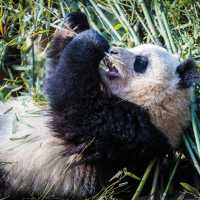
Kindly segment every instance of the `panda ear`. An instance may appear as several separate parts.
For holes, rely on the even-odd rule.
[[[200,72],[195,63],[192,59],[188,59],[179,64],[176,71],[180,78],[179,85],[180,88],[187,88],[191,87],[194,83],[198,81],[200,77]]]

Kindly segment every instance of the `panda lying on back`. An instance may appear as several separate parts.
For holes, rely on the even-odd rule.
[[[24,108],[16,99],[6,105],[13,105],[13,109],[24,123],[16,125],[18,133],[23,135],[26,129],[25,136],[14,140],[7,134],[1,134],[0,151],[0,161],[4,163],[0,168],[1,182],[1,193],[12,198],[29,195],[39,196],[46,190],[50,197],[63,197],[78,200],[95,194],[119,170],[125,167],[133,171],[146,166],[151,159],[164,155],[172,148],[176,148],[180,142],[182,133],[190,124],[189,106],[190,102],[190,88],[198,76],[194,63],[190,60],[180,64],[177,58],[160,47],[152,45],[142,45],[132,49],[110,48],[106,40],[97,32],[89,28],[88,21],[83,13],[70,13],[67,18],[67,28],[55,34],[47,56],[48,62],[45,83],[45,89],[49,102],[49,108],[41,108],[34,106],[30,101]],[[31,116],[26,110],[36,109],[38,116]],[[26,124],[30,124],[29,128],[24,128]],[[4,104],[0,109],[6,108]]]

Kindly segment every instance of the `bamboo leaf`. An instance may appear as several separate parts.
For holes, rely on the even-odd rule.
[[[181,182],[180,185],[189,192],[193,193],[191,194],[195,194],[195,195],[200,197],[200,191],[196,188],[187,183],[183,182]]]

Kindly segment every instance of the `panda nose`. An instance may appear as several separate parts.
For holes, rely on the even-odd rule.
[[[109,50],[109,54],[118,54],[120,52],[115,48],[110,48]]]

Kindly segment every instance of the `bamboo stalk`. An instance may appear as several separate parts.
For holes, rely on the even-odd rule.
[[[118,32],[114,29],[112,25],[106,17],[98,6],[93,0],[89,0],[89,1],[93,7],[94,7],[96,11],[99,15],[100,17],[106,24],[113,33],[111,34],[114,34],[119,41],[121,41],[121,37]]]
[[[161,2],[161,8],[162,14],[161,14],[163,21],[163,23],[165,27],[168,37],[169,41],[170,42],[173,53],[176,53],[177,51],[174,41],[172,37],[172,36],[169,26],[167,19],[166,14],[164,11],[164,8],[162,0]]]
[[[198,157],[198,152],[196,146],[196,145],[192,139],[188,134],[187,136],[187,140],[189,143],[193,152],[194,152],[197,157]]]
[[[188,141],[187,142],[187,138],[184,134],[183,138],[185,145],[191,158],[195,168],[196,168],[197,171],[200,176],[200,167],[196,158],[192,150]]]
[[[138,2],[141,6],[142,10],[144,14],[145,19],[147,22],[148,26],[152,33],[152,34],[156,41],[159,41],[158,37],[157,32],[151,18],[147,8],[144,0],[138,0]]]
[[[192,102],[191,110],[192,116],[192,124],[194,135],[196,146],[197,146],[198,158],[200,158],[200,140],[199,131],[197,127],[198,124],[199,126],[198,122],[199,123],[198,117],[196,115],[197,106],[196,101],[195,93],[195,89],[193,89],[192,94],[191,100]]]
[[[153,167],[153,164],[154,166],[156,160],[155,159],[151,161],[148,166],[145,172],[139,185],[136,191],[131,199],[132,200],[138,200],[139,196],[141,193],[148,178],[151,171]]]
[[[161,200],[165,200],[167,193],[172,182],[174,176],[179,163],[180,163],[181,155],[182,154],[180,154],[176,161],[175,165],[173,169],[168,182],[163,194],[161,198]]]
[[[127,20],[124,14],[124,13],[118,3],[116,3],[114,4],[116,8],[120,15],[120,16],[126,27],[130,33],[130,34],[136,45],[140,44],[140,41],[137,35],[133,29],[130,25],[130,24]]]
[[[162,21],[160,10],[158,3],[158,1],[156,0],[154,1],[155,11],[159,25],[159,26],[161,33],[162,36],[164,40],[168,50],[171,51],[172,51],[168,37],[168,36]]]
[[[156,199],[155,194],[158,181],[159,174],[160,170],[159,165],[161,163],[157,162],[156,168],[154,174],[153,180],[152,187],[150,194],[150,200],[155,200]]]
[[[35,86],[36,78],[35,72],[36,68],[35,53],[34,39],[32,39],[32,48],[31,46],[32,50],[32,87],[34,87]]]
[[[141,17],[137,11],[135,11],[135,13],[139,21],[147,33],[152,42],[159,44],[155,38],[154,38],[152,34],[148,28],[148,26],[146,26],[146,25],[143,21]]]
[[[199,134],[196,123],[197,123],[195,119],[195,111],[193,105],[192,107],[192,125],[194,134],[195,140],[197,146],[198,156],[200,159],[200,143]]]

